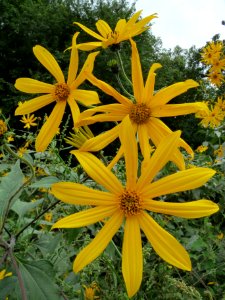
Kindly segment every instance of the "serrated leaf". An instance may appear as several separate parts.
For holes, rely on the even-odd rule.
[[[13,205],[11,208],[19,217],[20,218],[21,218],[29,211],[35,208],[40,204],[42,203],[44,199],[40,199],[35,201],[36,202],[25,202],[18,199],[17,200]]]
[[[52,299],[57,300],[61,300],[64,299],[60,296],[59,289],[55,283],[53,278],[55,273],[52,265],[49,261],[45,260],[33,261],[26,262],[19,260],[19,269],[26,289],[27,295],[28,300],[48,300]]]
[[[19,191],[23,184],[24,176],[20,167],[20,164],[19,159],[12,168],[8,175],[2,178],[2,180],[0,184],[0,229],[1,229],[3,225],[2,223],[8,206],[10,208],[20,195],[21,191]]]
[[[60,181],[57,177],[53,176],[47,176],[49,177],[45,177],[34,183],[30,185],[30,187],[35,188],[50,188],[52,184]]]

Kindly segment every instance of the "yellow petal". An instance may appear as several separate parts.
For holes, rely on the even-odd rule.
[[[190,79],[183,82],[179,82],[171,85],[162,89],[155,94],[151,101],[151,107],[167,104],[170,100],[183,93],[187,91],[188,89],[193,88],[199,86],[199,84],[193,80]]]
[[[95,181],[101,185],[114,194],[121,194],[123,191],[123,186],[114,174],[104,166],[102,162],[93,155],[90,153],[84,152],[80,152],[75,150],[73,153],[76,157],[88,175]]]
[[[141,10],[137,12],[128,20],[127,25],[128,26],[133,26],[141,14],[142,12],[142,10]]]
[[[80,115],[80,111],[79,107],[74,99],[73,94],[73,92],[72,92],[67,99],[68,104],[69,104],[72,115],[74,126],[75,124],[78,120]]]
[[[141,152],[144,158],[148,160],[150,157],[151,148],[149,142],[149,138],[147,128],[148,127],[144,124],[138,126],[138,136]]]
[[[17,89],[23,92],[30,93],[51,93],[53,92],[55,88],[54,85],[42,82],[41,81],[29,78],[20,78],[16,80],[15,85],[16,89]]]
[[[136,102],[141,103],[142,103],[143,99],[144,84],[143,81],[142,71],[139,54],[137,48],[136,44],[131,38],[130,43],[131,41],[132,51],[132,78],[134,95]]]
[[[198,168],[189,169],[177,172],[177,173],[162,178],[157,181],[150,184],[146,184],[142,191],[144,197],[150,199],[163,195],[194,189],[199,187],[206,183],[216,172],[213,170],[208,168],[196,167]]]
[[[129,298],[136,294],[140,287],[142,279],[143,266],[142,247],[141,237],[139,223],[137,217],[127,217],[126,220],[124,230],[124,234],[122,252],[122,271],[127,291]]]
[[[51,186],[51,193],[57,198],[64,202],[69,204],[80,205],[102,205],[106,206],[113,205],[114,202],[116,202],[116,196],[107,192],[92,189],[85,186],[77,183],[67,182],[58,182],[60,183],[56,183]]]
[[[91,30],[85,26],[80,23],[76,22],[73,23],[77,25],[80,27],[80,28],[90,35],[101,41],[104,41],[105,39],[105,38]]]
[[[80,151],[98,151],[104,148],[117,138],[119,135],[120,125],[118,125],[113,128],[103,133],[99,134],[99,135],[88,140],[80,147]],[[73,153],[73,151],[70,152]]]
[[[55,223],[52,227],[52,229],[55,228],[77,228],[90,225],[100,221],[114,214],[117,209],[115,206],[101,206],[99,207],[91,208],[87,210],[81,211],[63,218]]]
[[[119,149],[120,150],[118,150],[116,155],[108,165],[107,167],[110,171],[114,166],[119,160],[123,155],[123,149],[121,145]]]
[[[126,26],[127,24],[125,19],[121,19],[117,22],[114,32],[118,34],[119,36],[117,40],[117,42],[119,42],[121,37],[122,37],[123,33],[126,33],[127,34],[126,30]]]
[[[143,95],[143,103],[151,103],[151,99],[153,95],[154,91],[155,79],[156,74],[155,72],[157,69],[162,67],[161,64],[157,63],[154,63],[151,67],[149,71],[147,79],[145,85]]]
[[[154,117],[167,117],[183,115],[194,113],[195,113],[203,108],[204,106],[205,105],[199,102],[194,102],[196,103],[175,104],[169,104],[158,106],[153,107],[151,110],[151,115]]]
[[[75,79],[77,74],[79,58],[78,55],[78,50],[76,46],[76,40],[79,34],[79,32],[78,32],[76,33],[75,33],[72,39],[72,43],[70,59],[69,67],[68,71],[68,75],[67,84],[70,85]]]
[[[133,188],[135,187],[137,178],[138,159],[138,155],[137,142],[135,136],[135,131],[134,133],[133,127],[129,118],[129,116],[125,117],[120,126],[120,131],[119,135],[122,147],[124,152],[126,169],[126,179],[127,181],[126,186],[128,189]]]
[[[45,68],[54,76],[57,81],[57,82],[61,83],[65,82],[64,76],[62,71],[57,62],[50,52],[46,49],[43,47],[39,45],[35,45],[37,46],[33,47],[33,51],[36,57]]]
[[[108,24],[109,23],[107,23],[103,20],[98,20],[96,24],[96,27],[99,32],[104,38],[104,39],[108,39],[110,34],[111,34],[112,30]]]
[[[190,258],[187,252],[181,244],[170,234],[166,231],[153,220],[147,213],[144,212],[140,215],[138,215],[139,223],[141,228],[144,232],[147,238],[158,255],[164,260],[170,264],[184,270],[191,271],[191,263]]]
[[[52,95],[51,94],[47,94],[47,95],[40,96],[30,100],[26,101],[18,107],[17,108],[15,112],[15,115],[22,115],[31,113],[51,103],[55,101]]]
[[[90,51],[99,47],[102,47],[102,42],[88,42],[86,43],[82,43],[77,45],[77,49],[84,51]]]
[[[139,178],[137,185],[137,189],[140,191],[148,184],[152,181],[155,176],[166,164],[171,158],[171,156],[175,150],[178,146],[179,139],[180,135],[180,131],[179,131],[172,133],[163,139],[152,156],[151,158],[146,164],[140,177]]]
[[[103,227],[89,245],[84,248],[77,256],[74,262],[73,268],[74,272],[78,272],[95,259],[102,253],[120,227],[123,221],[123,215],[120,211],[116,211],[113,215],[105,224]]]
[[[76,90],[72,92],[73,95],[75,99],[79,101],[82,105],[86,106],[90,106],[91,105],[100,103],[100,101],[97,92],[93,91],[85,90],[76,89]]]
[[[37,152],[45,151],[49,144],[50,143],[57,132],[65,110],[66,102],[67,101],[60,101],[62,102],[57,102],[54,108],[49,117],[42,127],[36,139],[35,147]]]
[[[211,215],[211,214],[216,213],[219,209],[218,205],[208,200],[198,200],[189,202],[181,203],[164,202],[160,201],[150,200],[146,200],[144,204],[145,209],[155,212],[160,213],[176,216],[186,218],[198,218]]]

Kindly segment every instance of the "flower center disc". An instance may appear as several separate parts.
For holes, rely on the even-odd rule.
[[[142,208],[140,196],[134,191],[132,191],[124,190],[123,194],[119,196],[120,204],[120,209],[124,212],[125,216],[130,216],[138,214]]]
[[[56,99],[57,102],[62,101],[66,101],[70,93],[70,90],[67,84],[65,83],[57,83],[56,85],[55,83],[55,88],[54,95]]]
[[[130,110],[129,116],[132,121],[137,124],[142,124],[147,123],[151,114],[150,113],[150,108],[145,105],[146,104],[140,103],[141,104],[137,103],[139,104],[133,104]]]

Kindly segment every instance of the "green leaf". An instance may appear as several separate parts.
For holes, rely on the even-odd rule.
[[[52,265],[49,261],[45,260],[33,261],[27,261],[27,262],[19,260],[19,269],[26,289],[27,295],[28,300],[48,300],[52,299],[56,300],[60,300],[64,299],[60,296],[59,289],[54,282],[54,277],[55,273]]]
[[[21,218],[29,211],[35,208],[40,204],[42,203],[44,199],[40,199],[35,201],[36,202],[25,202],[18,199],[17,200],[13,205],[11,208],[19,217],[20,218]]]
[[[10,208],[20,195],[21,192],[20,188],[21,188],[23,184],[24,176],[21,170],[20,165],[20,161],[18,160],[12,168],[8,175],[2,178],[2,180],[0,184],[0,229],[2,228],[5,215],[7,211],[7,207],[9,207]]]
[[[10,277],[7,277],[2,280],[0,280],[0,299],[6,299],[6,298],[10,293],[11,291],[15,289],[15,286],[17,282],[17,278],[14,276]]]
[[[47,176],[49,177],[45,177],[34,183],[30,185],[30,187],[35,188],[50,188],[52,184],[60,181],[57,177],[53,176]]]

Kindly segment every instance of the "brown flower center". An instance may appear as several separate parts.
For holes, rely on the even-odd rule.
[[[147,105],[143,103],[139,103],[137,104],[133,104],[131,107],[129,115],[131,120],[135,123],[138,124],[142,124],[147,123],[151,114],[150,108],[146,106]]]
[[[55,88],[54,95],[56,99],[57,102],[62,101],[66,101],[70,93],[70,91],[69,86],[65,83],[57,83],[56,85],[55,83]]]
[[[120,204],[120,209],[124,212],[125,216],[130,216],[138,214],[141,210],[142,208],[142,204],[140,196],[134,191],[127,190],[125,189],[123,193],[119,196]]]

